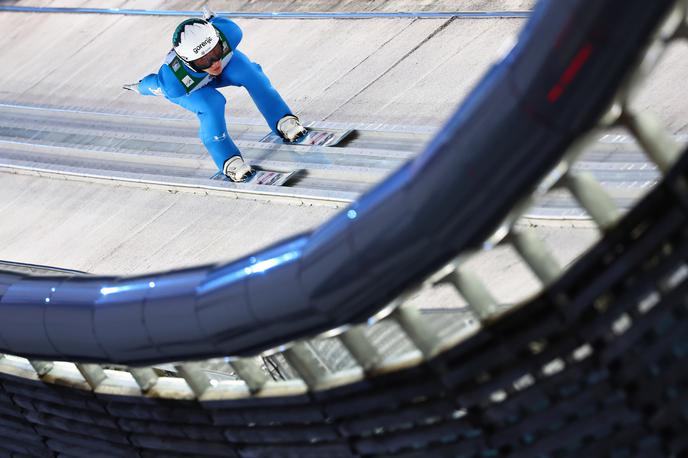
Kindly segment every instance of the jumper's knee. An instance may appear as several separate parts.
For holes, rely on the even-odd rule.
[[[204,133],[201,133],[200,136],[204,144],[210,143],[212,142],[216,143],[220,143],[226,141],[229,137],[227,132],[213,133],[208,134]]]
[[[215,142],[223,142],[228,138],[225,117],[225,108],[226,100],[224,96],[217,91],[213,90],[206,93],[198,105],[196,105],[195,110],[200,122],[200,130],[199,135],[204,144]]]
[[[226,99],[219,91],[213,90],[215,91],[209,91],[205,94],[201,102],[197,108],[197,113],[200,115],[204,113],[224,113],[226,103]]]

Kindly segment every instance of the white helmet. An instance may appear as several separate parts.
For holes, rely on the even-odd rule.
[[[188,63],[194,60],[201,58],[212,50],[220,40],[219,34],[216,28],[206,20],[193,18],[183,21],[176,29],[173,35],[173,45],[175,53],[184,61]]]

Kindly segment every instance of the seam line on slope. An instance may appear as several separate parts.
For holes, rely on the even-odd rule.
[[[322,118],[323,121],[327,120],[339,110],[350,102],[394,69],[423,45],[433,38],[456,19],[452,18],[446,21],[410,50],[393,64],[349,98],[328,114]]]
[[[412,87],[416,85],[431,74],[436,70],[463,52],[472,44],[491,30],[489,26],[476,35],[472,36],[470,40],[462,43],[462,46],[450,55],[445,55],[443,59],[435,61],[435,65],[431,68],[428,68],[421,77],[420,75],[411,86]],[[397,95],[392,97],[389,101],[380,107],[376,112],[384,112],[386,108],[403,97],[403,92]]]
[[[390,38],[380,45],[372,52],[350,69],[326,87],[323,91],[323,93],[327,91],[338,82],[353,72],[370,59],[379,51],[385,47],[393,40],[400,36],[402,34],[416,22],[416,18],[412,21],[411,21],[404,27],[399,31],[391,36]]]

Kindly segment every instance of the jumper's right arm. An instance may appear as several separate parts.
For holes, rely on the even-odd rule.
[[[157,74],[150,74],[140,80],[136,83],[124,84],[122,87],[123,89],[135,92],[140,94],[149,96],[156,95],[162,95],[162,91],[159,83],[159,79]]]
[[[124,89],[131,90],[142,95],[153,96],[164,96],[170,98],[179,97],[186,94],[185,89],[177,79],[168,65],[164,64],[160,69],[158,73],[153,73],[146,76],[137,83],[129,84],[123,86]]]
[[[154,73],[148,75],[139,81],[137,86],[138,92],[142,95],[146,95],[150,96],[157,95],[163,95],[162,89],[158,73]]]

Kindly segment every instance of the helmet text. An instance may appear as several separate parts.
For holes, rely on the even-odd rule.
[[[206,38],[206,39],[193,49],[194,53],[196,54],[204,47],[212,42],[212,37],[211,37]]]

